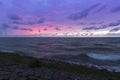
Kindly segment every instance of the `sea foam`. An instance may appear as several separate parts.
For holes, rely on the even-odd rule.
[[[98,54],[94,53],[90,53],[86,55],[89,56],[91,58],[101,60],[109,60],[113,61],[120,60],[120,55],[112,54]]]
[[[7,53],[14,53],[16,51],[8,50],[0,50],[0,52]]]

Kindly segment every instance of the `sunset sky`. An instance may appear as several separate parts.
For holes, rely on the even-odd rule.
[[[0,36],[3,37],[22,37],[26,36],[31,37],[39,37],[43,36],[56,37],[62,36],[63,37],[120,37],[120,0],[0,0]]]

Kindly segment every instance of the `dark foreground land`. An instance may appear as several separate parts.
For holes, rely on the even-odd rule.
[[[42,59],[35,59],[35,58],[19,56],[20,55],[14,54],[0,53],[0,80],[120,80],[120,73],[110,72],[109,72],[105,70],[98,70],[95,68],[88,68],[84,66],[79,66],[65,63],[48,60]]]

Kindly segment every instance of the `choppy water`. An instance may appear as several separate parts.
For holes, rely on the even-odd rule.
[[[46,58],[58,60],[65,61],[67,61],[79,64],[80,63],[85,64],[91,66],[95,66],[99,68],[105,68],[111,71],[112,70],[119,71],[120,73],[120,38],[0,38],[0,51],[3,52],[15,52],[26,55],[31,56],[33,56],[39,58]]]

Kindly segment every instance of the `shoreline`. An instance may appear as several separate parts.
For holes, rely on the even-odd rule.
[[[66,73],[65,75],[68,76],[68,73],[75,75],[81,75],[88,76],[86,77],[85,77],[81,80],[87,80],[86,78],[88,77],[91,78],[91,79],[88,80],[105,80],[111,79],[114,80],[119,80],[120,78],[120,73],[114,72],[110,72],[106,70],[98,70],[98,69],[94,67],[89,67],[91,68],[81,65],[69,64],[69,63],[58,61],[46,59],[41,59],[43,58],[39,59],[35,58],[26,56],[21,56],[17,54],[13,54],[5,53],[0,52],[0,68],[4,67],[7,68],[7,66],[5,65],[13,66],[17,64],[18,64],[23,67],[26,66],[27,66],[27,68],[31,69],[29,70],[40,68],[40,69],[42,68],[46,68],[46,70],[49,69],[47,70],[51,70],[51,72],[55,70],[56,72],[55,74],[57,74],[56,76],[59,76],[60,73],[59,74],[57,72]],[[40,79],[43,80],[48,80],[46,79]],[[63,80],[65,80],[64,77],[63,78],[62,76]],[[96,79],[94,79],[92,78],[95,77]],[[43,74],[49,73],[47,72]],[[100,78],[101,79],[98,79],[96,78]],[[51,74],[50,72],[49,75]],[[68,79],[71,80],[73,79]],[[76,76],[78,77],[80,76]],[[54,80],[56,80],[55,78]],[[61,80],[60,78],[59,80]],[[6,64],[3,64],[4,63]]]

